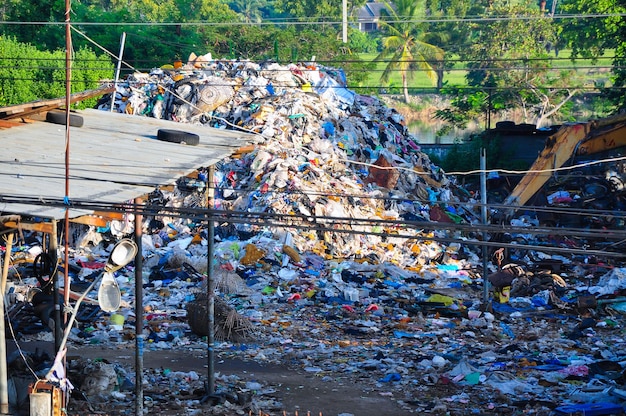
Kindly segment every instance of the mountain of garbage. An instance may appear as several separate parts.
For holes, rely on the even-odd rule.
[[[135,73],[117,86],[115,101],[108,97],[100,102],[98,108],[109,112],[112,100],[115,111],[223,129],[237,129],[256,134],[261,140],[254,148],[221,162],[216,166],[215,181],[217,208],[235,211],[260,212],[291,216],[291,220],[309,226],[303,231],[292,234],[292,245],[302,252],[312,252],[327,258],[370,258],[379,263],[390,261],[409,267],[427,263],[434,257],[441,257],[446,248],[435,244],[432,250],[418,250],[413,239],[393,239],[397,226],[380,220],[461,222],[466,221],[449,203],[458,201],[453,181],[420,150],[418,139],[411,135],[401,114],[375,97],[358,94],[348,89],[343,70],[324,66],[314,62],[284,65],[276,63],[214,60],[208,55],[198,57],[193,53],[187,64],[176,68],[168,66],[153,70],[149,74]],[[237,224],[229,232],[244,233],[254,231],[249,224]],[[418,238],[423,234],[421,230],[403,226],[403,233]],[[329,232],[332,227],[363,234]]]

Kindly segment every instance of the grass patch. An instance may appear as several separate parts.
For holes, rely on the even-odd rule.
[[[599,82],[606,84],[612,68],[612,62],[614,51],[607,51],[604,56],[600,58],[595,62],[589,59],[581,59],[571,60],[571,50],[562,50],[556,55],[553,50],[550,54],[550,64],[554,71],[573,69],[581,76],[588,78],[590,83],[595,84]],[[368,90],[396,94],[402,93],[402,83],[401,76],[398,72],[392,73],[388,83],[384,84],[379,80],[387,64],[386,62],[378,62],[373,70],[369,71],[365,80],[360,85]],[[452,69],[444,73],[444,82],[452,86],[463,86],[467,85],[465,77],[467,73],[464,62],[456,61]],[[409,88],[425,92],[434,91],[435,86],[423,71],[417,71],[409,82]],[[372,62],[378,54],[372,53],[358,55],[366,62]]]

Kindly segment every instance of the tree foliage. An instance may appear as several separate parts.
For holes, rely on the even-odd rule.
[[[0,36],[0,94],[0,106],[13,105],[43,99],[49,99],[63,97],[66,91],[66,73],[65,52],[61,50],[51,51],[41,51],[32,45],[18,42],[15,38]],[[104,56],[98,56],[92,51],[82,47],[73,55],[71,92],[77,92],[98,88],[102,79],[113,78],[113,66],[110,60]],[[82,105],[87,107],[95,105],[95,101],[83,101]]]
[[[437,88],[440,89],[444,86],[444,73],[454,67],[454,61],[449,58],[458,58],[459,54],[467,45],[471,34],[470,27],[462,20],[468,16],[474,16],[483,14],[489,3],[485,0],[469,2],[462,0],[425,0],[425,7],[429,30],[425,33],[423,41],[438,46],[445,52],[444,60],[436,63],[434,67],[437,72],[438,77],[437,82]]]
[[[454,107],[437,112],[437,116],[460,127],[464,127],[467,121],[482,114],[489,118],[502,110],[510,108],[520,108],[524,111],[526,122],[533,122],[540,125],[549,117],[557,113],[561,107],[579,91],[575,88],[568,88],[582,82],[576,78],[574,71],[561,71],[556,77],[550,69],[550,61],[547,46],[554,44],[557,38],[558,28],[551,19],[542,15],[538,7],[510,6],[497,3],[487,9],[483,19],[474,22],[471,27],[472,31],[471,40],[465,48],[459,49],[459,56],[468,62],[467,84],[471,88],[463,92],[468,96],[462,97],[457,90]]]
[[[613,102],[616,110],[626,108],[626,95],[623,91],[623,87],[626,86],[626,21],[624,17],[626,10],[626,3],[621,0],[564,0],[559,3],[560,13],[565,13],[577,16],[582,15],[594,15],[598,17],[578,17],[561,21],[562,29],[562,36],[567,47],[572,49],[572,59],[579,57],[597,59],[609,50],[614,51],[612,78],[613,87],[603,91]]]
[[[238,13],[244,23],[260,23],[263,15],[262,10],[268,3],[264,0],[233,0],[228,4],[234,11]]]
[[[128,34],[124,50],[124,61],[134,68],[144,69],[160,65],[199,50],[203,53],[211,50],[212,43],[219,39],[217,25],[206,25],[205,22],[218,22],[223,25],[229,22],[239,22],[238,15],[220,0],[142,0],[129,2],[125,0],[83,0],[72,5],[70,19],[73,29],[73,41],[76,48],[87,46],[93,49],[103,48],[115,57],[119,52],[122,33]],[[39,48],[49,50],[65,48],[65,10],[63,0],[9,0],[9,4],[4,7],[4,21],[19,22],[49,22],[45,25],[24,24],[16,25],[0,25],[0,32],[14,37],[21,42],[34,44]],[[146,23],[161,23],[161,25],[151,25]]]
[[[392,72],[400,72],[405,102],[409,104],[408,80],[412,79],[416,71],[422,71],[435,83],[437,79],[437,72],[434,65],[443,61],[444,55],[443,49],[422,40],[425,36],[424,25],[416,24],[415,19],[424,13],[424,5],[414,0],[397,0],[392,4],[386,0],[385,5],[390,18],[381,19],[380,23],[384,33],[382,40],[382,50],[375,60],[386,62],[386,66],[381,76],[381,82],[387,83]]]
[[[306,20],[334,22],[341,21],[342,15],[342,0],[274,0],[273,4],[275,9],[279,12],[286,13],[291,16],[302,20]],[[364,0],[359,3],[364,4]]]

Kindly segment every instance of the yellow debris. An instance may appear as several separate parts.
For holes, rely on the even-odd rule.
[[[301,259],[300,255],[293,247],[285,245],[283,245],[282,251],[288,256],[289,256],[292,261],[296,263],[299,263]]]
[[[262,258],[266,255],[266,252],[258,248],[253,244],[250,243],[245,246],[245,254],[241,260],[241,264],[249,266],[255,264]]]

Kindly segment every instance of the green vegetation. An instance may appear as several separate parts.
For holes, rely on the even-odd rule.
[[[572,57],[590,58],[594,62],[604,55],[609,50],[614,50],[611,77],[612,85],[601,92],[614,103],[616,109],[626,109],[626,96],[622,88],[613,88],[626,86],[626,20],[623,16],[626,12],[626,5],[623,1],[607,0],[564,0],[561,4],[562,12],[576,14],[595,14],[606,15],[602,18],[588,19],[570,19],[562,22],[562,35],[563,43],[572,49]]]
[[[390,74],[389,81],[384,85],[380,82],[380,77],[386,66],[385,62],[377,62],[373,59],[378,55],[371,53],[362,53],[358,56],[365,62],[372,62],[376,65],[369,74],[366,80],[366,85],[371,86],[373,90],[379,91],[383,89],[389,93],[397,94],[401,94],[400,88],[402,84],[401,76],[398,72]],[[449,59],[454,62],[451,67],[444,74],[444,82],[449,85],[466,85],[466,78],[467,70],[463,67],[463,63],[458,60],[458,57],[453,57]],[[408,89],[411,94],[417,94],[425,92],[432,93],[437,89],[433,85],[432,80],[428,78],[426,74],[418,70],[414,72],[414,77],[408,82]]]
[[[426,34],[424,30],[425,25],[416,24],[415,20],[423,11],[423,6],[417,0],[396,0],[392,6],[389,2],[385,2],[388,18],[381,19],[380,23],[384,33],[381,43],[381,50],[374,60],[378,62],[384,62],[385,66],[380,78],[381,82],[388,82],[392,73],[400,75],[402,83],[402,90],[405,102],[409,103],[408,81],[412,79],[415,72],[420,71],[436,83],[439,72],[437,70],[444,60],[444,51],[440,48],[424,41]]]
[[[0,93],[0,106],[23,103],[43,99],[57,98],[65,96],[66,86],[65,52],[60,50],[50,52],[46,51],[41,51],[31,45],[18,42],[14,39],[0,36]],[[112,62],[104,56],[98,56],[92,51],[82,48],[75,53],[73,58],[71,92],[77,92],[92,89],[99,87],[101,79],[111,79],[114,75]],[[92,99],[81,102],[82,107],[93,107],[96,102]]]
[[[558,57],[554,50],[548,53],[546,59],[551,63],[552,71],[558,74],[561,69],[565,70],[574,69],[579,75],[583,77],[587,85],[593,85],[600,83],[604,86],[610,85],[609,71],[599,71],[595,68],[611,68],[615,50],[606,50],[603,56],[595,60],[589,58],[573,57],[571,48],[558,51]],[[399,73],[391,74],[387,87],[381,84],[380,75],[384,69],[384,63],[373,61],[377,54],[373,53],[361,53],[357,54],[363,62],[372,62],[376,65],[368,74],[363,84],[371,87],[372,91],[379,92],[381,88],[392,94],[400,94],[401,77]],[[449,86],[467,86],[466,78],[468,71],[465,66],[465,62],[460,60],[459,56],[450,55],[447,59],[450,64],[444,75],[444,83]],[[414,78],[409,83],[408,87],[411,94],[432,93],[436,91],[430,79],[420,71],[416,71]]]
[[[383,16],[382,31],[370,36],[350,27],[347,46],[340,41],[341,0],[280,0],[272,2],[265,0],[143,0],[139,2],[86,0],[73,3],[71,16],[76,87],[86,89],[92,86],[93,77],[80,78],[82,72],[110,78],[111,64],[119,50],[122,32],[127,35],[122,76],[136,70],[145,72],[190,55],[210,52],[215,58],[267,60],[283,63],[309,60],[314,56],[319,63],[342,68],[346,73],[350,88],[367,94],[387,92],[407,95],[425,93],[445,94],[453,106],[441,110],[440,116],[453,126],[499,114],[503,109],[520,108],[526,121],[539,123],[549,119],[567,119],[575,115],[577,104],[594,97],[594,113],[613,112],[626,106],[623,88],[626,82],[626,22],[623,18],[626,6],[614,0],[559,0],[557,13],[577,15],[594,14],[593,18],[553,18],[541,10],[538,2],[483,0],[468,2],[461,0],[398,0],[388,3],[388,16]],[[64,3],[50,0],[9,0],[0,10],[0,35],[16,43],[2,49],[2,84],[0,103],[8,104],[43,98],[58,91],[63,78],[56,71],[64,66],[64,55],[57,53],[65,48]],[[350,3],[349,15],[354,16],[364,0]],[[40,61],[40,53],[49,53],[48,61]],[[102,50],[111,51],[106,59],[100,56]],[[30,81],[30,87],[15,81]],[[43,86],[31,84],[36,80],[41,81]]]

